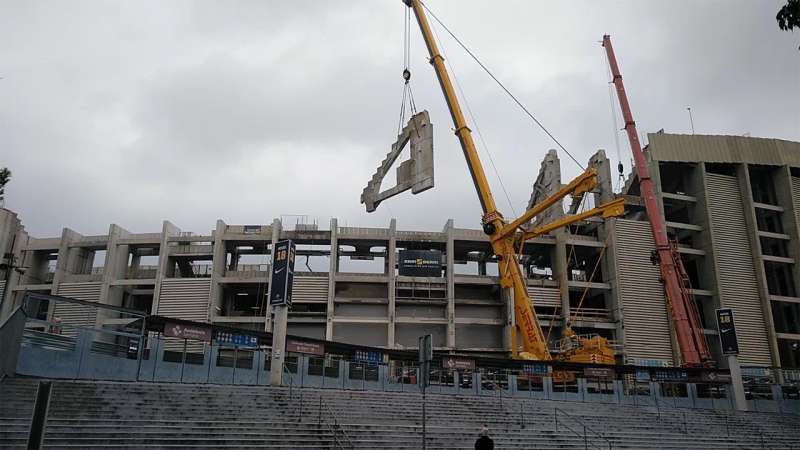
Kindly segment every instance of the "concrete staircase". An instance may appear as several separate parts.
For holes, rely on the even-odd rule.
[[[33,382],[6,378],[0,381],[0,449],[18,446],[25,448],[29,432],[30,423],[36,396],[37,384]]]
[[[334,448],[333,441],[366,449],[421,449],[421,398],[420,394],[310,389],[296,389],[193,384],[57,381],[53,385],[44,448],[268,448],[287,449]],[[779,449],[800,449],[800,417],[761,413],[727,413],[704,410],[625,407],[619,405],[465,396],[427,395],[428,449],[471,449],[481,425],[487,424],[498,449],[523,449],[644,448],[695,449],[719,448],[754,449],[762,448]],[[38,379],[5,379],[0,386],[0,448],[24,448]]]

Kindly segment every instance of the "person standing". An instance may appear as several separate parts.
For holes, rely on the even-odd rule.
[[[485,424],[481,429],[480,433],[480,437],[476,441],[474,447],[475,450],[494,450],[494,445],[493,440],[489,436],[489,429]]]

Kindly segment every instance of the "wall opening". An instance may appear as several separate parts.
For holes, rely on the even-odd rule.
[[[386,246],[356,245],[340,245],[338,248],[338,273],[345,273],[386,274],[386,262],[387,250]]]
[[[796,297],[796,291],[792,273],[792,266],[794,265],[770,261],[764,261],[764,267],[769,293],[773,295]]]
[[[723,175],[732,176],[736,176],[736,167],[734,164],[724,163],[705,163],[706,171],[708,173],[718,174]]]
[[[755,202],[773,205],[777,205],[777,198],[774,183],[775,171],[774,167],[770,166],[749,165],[749,171],[752,195]]]
[[[781,213],[777,211],[759,208],[755,208],[756,217],[758,230],[773,233],[784,233],[783,228]]]

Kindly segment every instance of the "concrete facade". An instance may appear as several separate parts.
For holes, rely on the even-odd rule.
[[[506,355],[510,310],[498,287],[496,263],[485,235],[480,229],[460,228],[448,220],[440,231],[406,231],[394,219],[384,228],[342,227],[335,218],[326,226],[275,222],[262,225],[234,225],[218,220],[213,230],[200,234],[185,232],[166,220],[160,232],[136,234],[112,224],[107,235],[87,236],[66,228],[58,237],[40,238],[29,236],[14,213],[0,209],[0,247],[13,254],[24,273],[12,270],[2,272],[6,293],[0,314],[7,315],[27,291],[50,293],[146,311],[155,314],[270,331],[272,319],[266,300],[272,244],[276,239],[294,239],[298,249],[293,306],[289,314],[289,334],[391,348],[416,348],[418,336],[431,333],[437,349],[489,355]],[[752,138],[655,134],[646,150],[668,230],[679,243],[713,354],[721,361],[716,333],[715,308],[734,307],[744,366],[800,367],[800,354],[791,344],[800,342],[800,271],[796,262],[800,248],[800,167],[796,164],[800,143]],[[657,267],[650,262],[652,240],[634,172],[619,194],[612,191],[609,161],[601,150],[588,163],[599,170],[600,184],[591,201],[598,205],[622,194],[628,201],[625,218],[589,220],[525,244],[522,259],[530,292],[545,334],[555,342],[567,321],[580,334],[601,334],[617,345],[620,360],[644,365],[673,364],[678,356]],[[443,254],[443,269],[439,277],[411,277],[398,275],[397,256],[401,249],[438,250]],[[543,161],[531,198],[533,204],[562,185],[558,155],[552,150]],[[71,311],[40,304],[40,316],[67,322],[83,320],[99,326],[120,319],[78,317]],[[577,210],[578,205],[566,204],[545,213],[550,219]]]

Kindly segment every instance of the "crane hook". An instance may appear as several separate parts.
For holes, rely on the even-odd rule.
[[[403,78],[407,84],[410,80],[411,76],[411,72],[406,68],[403,72],[402,74]]]

